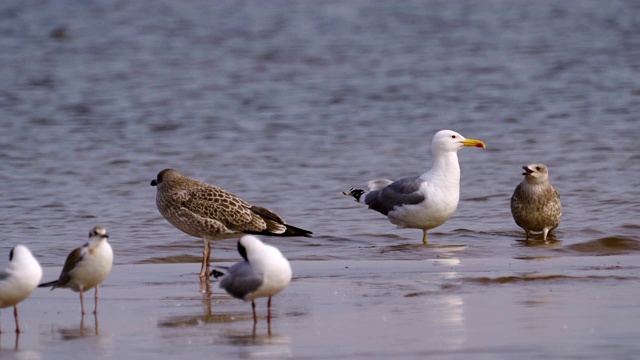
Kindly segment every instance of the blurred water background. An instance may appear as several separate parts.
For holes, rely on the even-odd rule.
[[[402,1],[6,1],[0,3],[0,247],[5,254],[15,243],[27,244],[45,266],[60,266],[68,252],[85,241],[89,230],[98,223],[108,228],[118,264],[200,261],[202,242],[177,231],[162,218],[155,207],[155,189],[148,184],[161,169],[172,167],[188,176],[223,187],[250,202],[271,209],[296,226],[314,231],[315,238],[271,238],[290,259],[420,259],[450,256],[449,249],[459,258],[514,258],[638,253],[640,249],[640,148],[640,3],[633,1]],[[459,154],[462,171],[461,198],[457,213],[444,225],[430,232],[431,247],[420,246],[420,230],[398,230],[384,218],[339,194],[376,178],[395,178],[422,173],[431,167],[430,141],[435,131],[446,128],[486,142],[487,149],[463,149]],[[521,166],[537,161],[549,166],[551,182],[560,190],[564,207],[563,220],[552,243],[523,242],[524,233],[511,219],[508,200],[521,178]],[[214,243],[213,261],[238,259],[233,239]]]

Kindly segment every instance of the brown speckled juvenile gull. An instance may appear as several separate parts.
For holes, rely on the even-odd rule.
[[[312,232],[288,225],[281,217],[267,209],[249,204],[235,195],[221,188],[186,177],[174,169],[165,169],[158,174],[157,179],[151,180],[151,186],[157,186],[156,203],[159,211],[173,226],[190,235],[202,238],[204,242],[203,260],[200,276],[204,277],[210,275],[210,246],[209,241],[236,237],[242,234],[251,234],[277,236],[302,236],[311,237]]]
[[[543,240],[546,241],[548,233],[559,226],[561,220],[562,210],[559,192],[550,184],[548,176],[548,170],[546,166],[542,164],[531,164],[527,166],[523,166],[524,171],[524,179],[516,188],[511,199],[511,211],[516,224],[524,229],[528,240],[531,231],[538,232],[543,231]]]

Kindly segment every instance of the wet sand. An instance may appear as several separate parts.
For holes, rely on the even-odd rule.
[[[117,265],[100,291],[99,314],[93,317],[93,291],[86,294],[87,314],[82,323],[78,295],[66,289],[39,289],[19,306],[22,332],[16,345],[11,311],[3,308],[0,356],[4,358],[76,358],[89,355],[96,359],[132,358],[141,359],[180,357],[185,358],[425,358],[539,358],[543,357],[614,358],[633,358],[640,350],[638,338],[640,257],[622,256],[463,260],[447,258],[418,261],[293,261],[294,279],[290,286],[273,300],[273,318],[269,329],[266,319],[266,299],[257,300],[259,321],[254,329],[250,304],[232,298],[219,289],[216,282],[202,288],[195,273],[199,264]],[[57,276],[60,268],[45,268],[44,280]]]

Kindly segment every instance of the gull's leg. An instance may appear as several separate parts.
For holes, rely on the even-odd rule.
[[[84,317],[85,314],[84,303],[84,298],[82,288],[79,292],[80,299],[81,305],[81,313]]]
[[[17,306],[14,306],[14,316],[16,328],[15,332],[18,334],[21,332],[19,326],[18,315],[18,311]]]
[[[208,239],[203,239],[204,242],[203,259],[201,270],[199,276],[202,277],[208,277],[210,273],[210,253],[211,249],[210,248],[210,244]]]
[[[427,245],[428,244],[427,237],[427,231],[425,228],[423,231],[423,236],[422,241],[424,245]]]
[[[95,288],[94,299],[94,310],[93,314],[97,314],[98,304],[98,290],[99,286],[98,284]]]
[[[543,231],[543,241],[545,241],[545,243],[547,239],[547,235],[550,229],[546,227],[545,227]]]
[[[524,240],[528,240],[530,236],[530,231],[527,229],[525,229],[526,233],[526,239]]]

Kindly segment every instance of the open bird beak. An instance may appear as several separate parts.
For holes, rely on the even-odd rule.
[[[475,147],[486,148],[485,144],[482,141],[474,139],[466,139],[460,143],[464,144],[462,145],[464,146]]]
[[[524,175],[529,175],[533,173],[535,171],[531,169],[527,166],[523,166],[522,168],[523,168],[525,172],[521,174]]]

